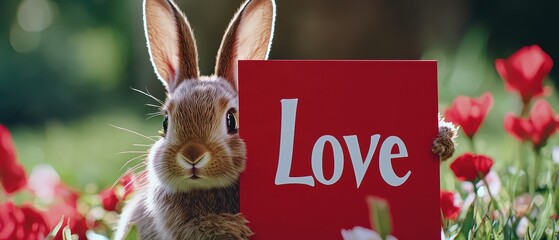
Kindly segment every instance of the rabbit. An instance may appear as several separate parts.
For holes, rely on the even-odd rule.
[[[165,87],[168,94],[167,99],[162,108],[165,117],[163,123],[163,135],[150,149],[147,159],[147,172],[144,187],[137,189],[134,197],[126,203],[113,238],[119,240],[125,238],[132,224],[137,225],[139,237],[145,239],[247,239],[253,234],[239,208],[239,177],[246,165],[246,145],[239,136],[239,117],[237,59],[267,60],[273,34],[275,15],[275,0],[247,0],[240,8],[231,21],[222,41],[217,57],[214,76],[199,76],[197,53],[194,36],[187,19],[172,0],[144,0],[144,24],[149,54],[156,74]],[[455,127],[442,126],[432,150],[443,158],[452,155],[454,148]]]
[[[162,137],[150,148],[147,161],[145,186],[125,205],[113,239],[124,239],[132,224],[136,224],[141,239],[246,239],[253,234],[247,225],[248,221],[239,213],[239,191],[238,178],[245,167],[246,157],[246,147],[239,135],[237,60],[266,60],[272,41],[275,13],[275,0],[247,0],[240,8],[231,21],[222,41],[216,63],[214,76],[199,76],[197,53],[194,36],[187,19],[172,0],[143,0],[144,25],[151,62],[158,77],[165,87],[168,95],[162,109],[164,116]]]

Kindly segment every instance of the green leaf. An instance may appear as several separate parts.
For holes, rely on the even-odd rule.
[[[52,230],[46,238],[45,240],[51,240],[55,238],[59,231],[63,223],[64,217],[63,215],[58,223]]]
[[[554,196],[555,202],[555,210],[558,214],[559,212],[559,188],[555,188]]]
[[[553,206],[553,195],[549,192],[543,209],[536,223],[536,228],[534,232],[533,237],[535,239],[542,239],[542,237],[552,214]]]
[[[459,234],[457,238],[458,239],[469,239],[469,234],[471,229],[473,228],[475,220],[474,209],[475,203],[472,203],[469,208],[465,218],[462,224],[462,226]]]
[[[557,226],[555,221],[552,221],[552,231],[548,234],[547,239],[553,239],[551,240],[555,239],[556,236],[555,236],[557,228],[556,230],[556,228]]]
[[[531,237],[530,228],[528,227],[526,231],[525,238],[523,239],[528,240],[532,240],[533,238]]]
[[[63,229],[63,240],[72,240],[72,237],[71,230],[68,225]]]
[[[366,199],[369,207],[372,224],[374,228],[378,233],[382,239],[386,239],[386,237],[390,234],[392,230],[391,221],[391,217],[388,205],[388,202],[384,199],[370,196]]]

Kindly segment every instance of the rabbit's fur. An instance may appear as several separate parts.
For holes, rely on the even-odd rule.
[[[252,233],[245,218],[239,212],[238,177],[245,167],[246,157],[246,146],[238,134],[238,104],[237,61],[246,59],[261,60],[267,59],[272,37],[275,14],[275,4],[273,0],[249,0],[243,4],[231,22],[222,42],[217,58],[215,74],[209,77],[199,76],[195,40],[188,22],[172,0],[144,0],[144,20],[149,52],[156,73],[167,89],[168,97],[162,110],[166,117],[163,137],[152,146],[148,156],[146,185],[125,205],[114,239],[124,239],[132,223],[137,225],[140,239],[247,239]]]

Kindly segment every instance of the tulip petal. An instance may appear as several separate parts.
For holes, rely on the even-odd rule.
[[[480,177],[485,177],[490,170],[493,164],[493,160],[491,158],[484,155],[478,155],[470,153],[465,153],[460,156],[454,161],[450,165],[451,170],[454,172],[458,180],[463,181],[468,181],[472,182],[476,181]]]
[[[449,108],[445,110],[445,116],[447,120],[452,122],[460,126],[468,137],[473,137],[478,130],[491,108],[493,104],[493,98],[490,92],[485,92],[481,97],[477,98],[473,98],[465,96],[460,96],[456,97]]]
[[[27,183],[27,179],[25,170],[23,166],[17,161],[16,152],[11,135],[7,128],[0,124],[0,182],[3,187],[4,191],[8,194],[13,193],[23,188]]]
[[[0,125],[0,173],[4,166],[10,165],[17,161],[15,148],[13,143],[12,138],[10,133],[6,127],[2,125]]]
[[[529,140],[531,139],[530,134],[532,130],[531,124],[527,121],[523,119],[516,117],[511,113],[508,113],[505,117],[504,123],[504,127],[507,132],[516,138],[520,141]]]
[[[101,200],[103,208],[108,211],[116,211],[117,206],[119,202],[119,200],[115,194],[114,189],[112,188],[108,188],[100,192],[99,196]]]
[[[26,173],[24,167],[18,163],[14,163],[13,165],[9,166],[2,166],[4,171],[0,173],[0,182],[4,190],[7,194],[11,194],[16,192],[20,190],[26,186],[27,182]]]
[[[457,217],[460,211],[460,206],[457,205],[455,199],[456,194],[453,192],[441,190],[440,194],[441,208],[442,213],[444,218],[447,219],[456,220]]]
[[[549,137],[555,133],[557,126],[555,119],[555,114],[553,110],[547,101],[543,99],[538,99],[534,105],[531,111],[529,120],[532,125],[533,130],[531,138],[533,145],[539,147],[546,142]]]
[[[505,86],[508,91],[517,91],[521,97],[524,103],[528,103],[534,96],[539,96],[543,94],[544,90],[542,85],[545,78],[553,66],[553,62],[550,56],[543,51],[538,45],[529,46],[523,47],[506,59],[497,59],[495,63],[496,69],[498,73],[505,82]]]

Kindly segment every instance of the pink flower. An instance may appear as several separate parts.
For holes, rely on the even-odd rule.
[[[469,181],[474,182],[481,177],[485,177],[491,168],[493,164],[493,160],[489,157],[484,155],[478,155],[470,153],[465,153],[459,157],[453,162],[450,165],[451,170],[454,172],[456,177],[461,181]]]
[[[481,125],[492,107],[493,103],[493,98],[490,92],[485,92],[481,97],[477,98],[473,98],[465,96],[460,96],[456,97],[449,108],[445,112],[445,116],[447,120],[452,122],[460,126],[468,137],[471,138],[473,137]]]
[[[535,103],[530,113],[529,119],[524,119],[517,117],[510,113],[506,115],[504,122],[504,127],[507,132],[522,141],[527,140],[531,141],[535,148],[542,148],[546,143],[548,138],[554,134],[557,127],[557,123],[554,111],[545,99],[538,99]]]
[[[16,152],[10,133],[7,128],[0,124],[0,182],[3,187],[4,191],[9,194],[13,193],[21,189],[26,186],[27,182],[26,173],[24,167],[17,161]]]
[[[56,188],[60,183],[60,178],[56,171],[49,165],[43,164],[34,167],[30,174],[28,184],[28,188],[35,193],[35,195],[46,203],[51,203],[54,199],[56,195]]]
[[[79,193],[68,186],[61,182],[58,174],[50,165],[45,164],[41,165],[38,165],[34,167],[29,178],[28,184],[28,188],[41,200],[46,204],[49,204],[55,202],[60,199],[68,205],[72,206],[73,208],[77,208],[77,202],[79,197]]]
[[[460,211],[460,205],[459,207],[455,198],[456,193],[454,192],[447,191],[443,190],[440,191],[441,210],[444,217],[446,219],[456,220],[457,217]]]
[[[505,86],[508,91],[517,91],[526,105],[533,97],[542,95],[544,93],[543,82],[546,76],[550,71],[553,65],[553,62],[550,56],[543,51],[538,45],[534,45],[530,46],[525,46],[506,59],[496,59],[496,68],[498,73],[505,80]]]
[[[519,239],[523,239],[528,231],[528,227],[530,226],[530,222],[528,218],[524,217],[522,217],[518,223],[515,232]]]
[[[513,207],[512,207],[515,212],[516,216],[519,217],[524,216],[530,210],[531,204],[533,200],[531,195],[528,193],[524,193],[524,194],[517,197],[516,198],[513,202]]]

